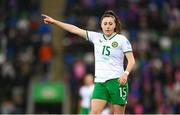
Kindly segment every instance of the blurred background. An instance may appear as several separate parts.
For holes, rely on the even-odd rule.
[[[0,114],[41,113],[47,114],[56,113],[78,113],[79,107],[79,89],[83,84],[83,77],[87,74],[94,74],[94,64],[93,45],[73,34],[68,33],[55,26],[43,24],[41,14],[46,14],[64,22],[69,23],[88,30],[100,31],[100,18],[104,11],[110,9],[116,13],[123,24],[123,33],[130,41],[132,45],[136,62],[135,66],[129,77],[129,93],[126,113],[133,114],[147,113],[158,114],[164,114],[168,113],[173,114],[180,113],[180,25],[180,0],[52,0],[0,0],[0,87]]]

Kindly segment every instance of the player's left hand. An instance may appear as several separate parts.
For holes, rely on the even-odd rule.
[[[124,73],[119,77],[119,82],[121,86],[124,86],[127,81],[128,75]]]

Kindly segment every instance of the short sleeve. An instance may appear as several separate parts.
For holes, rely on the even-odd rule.
[[[122,36],[122,49],[124,53],[129,52],[133,51],[132,50],[132,47],[128,39],[124,36],[123,38]]]
[[[100,37],[100,33],[91,31],[86,31],[86,36],[88,37],[86,37],[88,41],[91,41],[89,42],[95,43]]]

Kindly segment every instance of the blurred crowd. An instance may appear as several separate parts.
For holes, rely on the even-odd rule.
[[[64,12],[65,17],[64,22],[66,22],[88,30],[100,31],[100,16],[108,9],[115,11],[123,25],[123,33],[131,42],[136,61],[136,65],[135,67],[129,76],[129,95],[126,113],[163,113],[180,113],[180,98],[178,97],[180,94],[180,43],[180,0],[66,0],[66,6]],[[51,72],[51,64],[53,55],[53,51],[51,42],[52,38],[51,32],[52,30],[50,26],[42,23],[41,21],[40,1],[34,0],[0,0],[0,82],[0,113],[24,113],[27,111],[28,89],[30,82],[37,74],[47,81]],[[94,64],[93,45],[85,40],[77,39],[79,37],[69,33],[65,33],[65,38],[63,39],[64,51],[64,77],[68,84],[70,91],[71,113],[77,113],[78,111],[79,90],[83,83],[83,79],[86,74],[94,74]]]
[[[66,8],[65,13],[65,22],[73,24],[85,29],[90,30],[96,31],[100,31],[100,18],[104,11],[110,9],[115,11],[123,25],[123,33],[130,41],[132,45],[134,54],[136,59],[136,65],[129,77],[129,92],[128,103],[126,111],[128,113],[157,113],[161,114],[170,113],[180,113],[180,101],[179,97],[180,93],[180,35],[180,0],[96,0],[67,0]],[[77,90],[85,73],[90,73],[94,74],[94,66],[93,47],[91,43],[77,39],[79,37],[66,32],[66,37],[64,40],[64,44],[66,47],[64,58],[65,65],[68,65],[66,68],[67,72],[70,77],[70,82],[71,90],[75,93],[72,93],[72,97],[74,97],[73,102],[76,102]],[[71,68],[69,65],[74,65]],[[72,107],[75,108],[76,104]]]
[[[51,61],[52,57],[51,36],[51,28],[47,25],[41,23],[40,10],[40,5],[39,1],[33,0],[0,0],[0,74],[0,113],[26,113],[27,109],[27,105],[28,99],[30,95],[28,89],[30,82],[37,73],[43,76],[48,72],[49,65]],[[46,75],[44,78],[47,79]]]

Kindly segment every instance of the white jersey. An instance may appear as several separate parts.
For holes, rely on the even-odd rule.
[[[95,60],[95,82],[104,82],[110,79],[119,78],[120,76],[124,71],[123,65],[124,57],[124,53],[128,52],[132,52],[132,48],[130,43],[126,37],[120,34],[117,34],[115,33],[108,39],[101,33],[91,31],[87,31],[87,39],[93,43],[94,44]]]
[[[81,106],[81,107],[88,108],[90,107],[90,100],[93,92],[94,86],[95,85],[90,85],[92,86],[82,86],[80,89],[79,93],[82,99]]]

